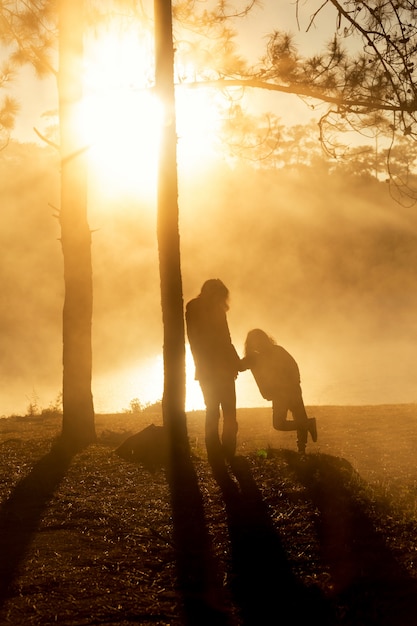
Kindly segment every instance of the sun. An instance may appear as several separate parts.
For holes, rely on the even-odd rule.
[[[103,33],[87,42],[85,54],[84,81],[84,94],[80,114],[81,131],[88,148],[90,174],[93,181],[100,185],[105,193],[116,196],[122,192],[145,195],[152,194],[155,187],[160,123],[160,107],[151,90],[152,52],[152,42],[146,32],[140,33],[132,29],[109,28]]]
[[[84,95],[80,110],[80,131],[84,141],[89,147],[89,166],[92,179],[106,194],[115,195],[126,192],[140,196],[152,197],[156,194],[157,165],[162,113],[162,107],[152,90],[154,78],[153,43],[152,36],[146,31],[140,33],[132,28],[108,28],[105,32],[91,40],[86,47],[84,77]],[[193,173],[198,169],[204,168],[215,153],[215,141],[220,123],[219,112],[219,101],[203,87],[192,89],[186,86],[179,86],[176,90],[177,157],[179,170]]]
[[[94,395],[96,410],[100,412],[117,412],[128,406],[134,398],[138,398],[143,405],[154,404],[161,400],[163,393],[163,386],[164,368],[162,355],[153,355],[140,364],[129,364],[124,368],[99,374],[94,379]],[[194,378],[195,368],[193,358],[188,344],[186,350],[186,403],[185,408],[186,412],[205,409],[203,396],[198,382]]]
[[[104,186],[104,190],[112,195],[116,195],[122,191],[138,195],[153,196],[156,186],[156,180],[159,134],[158,104],[149,93],[118,89],[104,96],[92,96],[85,98],[84,104],[87,123],[87,139],[89,147],[89,161],[92,178]]]

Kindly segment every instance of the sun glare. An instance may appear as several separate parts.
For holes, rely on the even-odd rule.
[[[154,197],[156,188],[157,163],[162,106],[152,91],[153,80],[153,44],[151,36],[146,33],[139,35],[136,29],[110,30],[90,41],[86,47],[84,90],[80,124],[83,140],[89,147],[89,160],[92,179],[111,195],[127,192],[141,196]],[[188,173],[193,173],[205,166],[215,152],[215,139],[219,124],[219,112],[220,102],[204,88],[188,88],[184,86],[176,89],[176,105],[179,169]]]
[[[85,117],[88,127],[86,133],[89,146],[90,170],[94,179],[104,186],[108,193],[116,195],[123,191],[148,197],[154,195],[156,184],[156,168],[158,149],[159,121],[157,102],[146,92],[136,93],[126,90],[119,90],[112,94],[107,94],[105,98],[94,96],[84,99]]]
[[[116,195],[121,192],[126,192],[148,196],[154,193],[156,178],[156,166],[160,121],[160,115],[157,101],[149,89],[152,67],[152,50],[150,40],[144,34],[141,38],[135,30],[125,30],[121,32],[111,30],[89,42],[86,52],[84,83],[84,95],[81,114],[82,133],[85,141],[90,147],[89,152],[90,170],[93,180],[98,182],[108,194]]]
[[[184,86],[178,89],[176,93],[177,126],[178,136],[178,160],[180,170],[188,172],[197,172],[207,166],[208,162],[214,158],[218,152],[218,144],[217,139],[221,122],[222,110],[222,97],[203,87],[188,88]]]
[[[94,383],[94,396],[96,411],[101,412],[117,412],[129,407],[131,401],[136,398],[144,405],[153,404],[161,400],[163,391],[163,357],[159,355],[146,360],[139,365],[131,365],[119,371],[98,375]],[[193,359],[188,344],[186,350],[186,411],[200,410],[204,409],[204,401],[199,383],[194,378],[195,369]]]

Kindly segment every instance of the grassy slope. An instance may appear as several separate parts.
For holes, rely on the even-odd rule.
[[[193,463],[167,474],[164,468],[147,469],[142,464],[125,461],[113,452],[122,441],[152,423],[161,425],[161,416],[148,412],[137,415],[96,416],[98,443],[68,460],[51,453],[51,443],[60,430],[60,419],[49,417],[0,419],[0,555],[0,624],[160,624],[281,624],[281,613],[289,612],[295,625],[311,618],[329,625],[411,626],[417,624],[416,535],[416,447],[417,405],[358,407],[310,407],[308,412],[318,418],[319,442],[308,445],[308,461],[300,462],[296,454],[295,433],[277,433],[271,427],[270,409],[240,409],[239,458],[232,471],[216,481],[206,460],[203,433],[204,414],[198,411],[187,416]]]

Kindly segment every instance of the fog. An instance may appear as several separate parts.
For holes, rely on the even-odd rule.
[[[300,367],[305,404],[370,404],[416,402],[415,376],[417,362],[416,279],[417,275],[416,208],[404,208],[390,198],[386,184],[358,177],[330,173],[324,164],[302,169],[263,171],[242,165],[231,167],[223,163],[204,169],[199,176],[180,172],[179,204],[184,302],[197,295],[206,278],[220,277],[230,289],[229,325],[236,348],[241,355],[247,331],[256,326],[268,332],[295,357]],[[2,331],[0,416],[25,412],[30,401],[45,409],[59,396],[62,377],[62,310],[64,291],[59,225],[52,208],[59,205],[59,172],[56,156],[48,149],[12,143],[0,156],[3,199],[0,232],[3,260],[0,268],[2,289],[0,314]],[[148,198],[110,197],[97,180],[92,182],[89,221],[93,233],[94,314],[93,321],[93,390],[96,412],[124,410],[134,397],[145,403],[157,401],[162,395],[162,327],[154,202]],[[264,406],[249,371],[239,375],[237,384],[238,406]],[[187,357],[187,409],[202,408],[201,394],[193,378],[192,361]]]

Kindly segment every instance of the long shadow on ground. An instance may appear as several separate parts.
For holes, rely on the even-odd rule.
[[[367,489],[360,489],[360,478],[349,463],[341,459],[324,455],[311,455],[302,463],[296,453],[284,450],[270,451],[271,456],[278,456],[294,475],[294,481],[305,486],[305,494],[318,514],[313,517],[316,524],[315,534],[323,565],[332,578],[325,595],[318,587],[306,586],[295,576],[265,502],[245,458],[237,457],[228,469],[223,463],[212,467],[214,477],[220,486],[226,510],[231,552],[231,574],[227,590],[223,587],[204,513],[204,505],[189,447],[172,451],[167,466],[167,474],[170,488],[179,591],[182,595],[185,626],[224,626],[233,624],[237,612],[239,626],[258,626],[262,624],[292,624],[319,623],[323,626],[417,626],[417,584],[395,559],[384,538],[375,528],[369,514],[370,509],[363,496]]]
[[[266,505],[251,473],[249,463],[242,457],[236,457],[231,467],[237,483],[231,477],[224,466],[213,466],[213,474],[221,488],[226,506],[232,557],[232,589],[235,602],[240,607],[241,623],[245,626],[258,626],[262,624],[278,624],[289,623],[294,624],[319,623],[323,626],[334,624],[319,590],[308,589],[298,582],[292,572],[278,534],[274,528]]]
[[[185,623],[191,626],[225,626],[232,623],[218,566],[214,557],[214,551],[206,523],[203,502],[196,473],[189,452],[178,454],[173,454],[169,465],[168,478],[170,487],[174,534],[177,556],[177,568],[178,580],[184,603]]]
[[[24,478],[18,483],[8,499],[0,508],[0,608],[9,596],[11,587],[28,550],[33,537],[37,530],[43,513],[49,501],[65,474],[71,461],[72,455],[59,445],[55,445],[33,468],[29,475]]]
[[[183,432],[179,432],[170,440],[164,428],[151,425],[122,443],[116,451],[122,458],[142,464],[152,472],[156,467],[165,466],[170,490],[178,589],[181,595],[183,614],[183,623],[188,626],[232,626],[221,577],[205,519],[204,507],[196,473],[191,457],[185,425]]]
[[[288,451],[276,451],[277,455],[283,456],[296,477],[306,488],[308,496],[319,512],[316,529],[320,543],[322,559],[328,564],[334,589],[333,604],[338,607],[338,620],[334,623],[352,626],[417,626],[417,583],[396,560],[385,542],[382,534],[377,532],[366,510],[366,502],[358,496],[361,479],[350,464],[345,460],[321,454],[309,456],[305,463],[300,463],[295,453]]]

